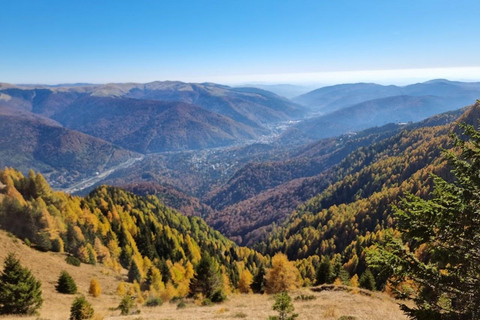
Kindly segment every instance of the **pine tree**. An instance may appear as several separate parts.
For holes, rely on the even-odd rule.
[[[333,283],[334,279],[333,268],[330,259],[326,256],[322,261],[317,270],[316,277],[316,283],[317,285],[328,284]]]
[[[74,300],[71,307],[70,316],[69,320],[85,320],[90,319],[94,316],[94,311],[90,303],[86,300],[84,296],[80,296]]]
[[[253,281],[251,285],[252,291],[255,293],[262,293],[263,295],[265,288],[265,277],[266,273],[265,269],[263,265],[261,265],[254,276]]]
[[[4,263],[4,269],[0,275],[0,314],[33,314],[43,303],[41,287],[41,283],[34,278],[29,269],[22,267],[19,261],[13,253],[10,253],[7,257]]]
[[[77,291],[77,287],[75,282],[73,278],[66,271],[62,271],[60,275],[56,286],[56,290],[61,293],[68,294],[75,294]]]
[[[366,269],[366,270],[361,276],[359,280],[359,283],[360,287],[369,290],[373,291],[377,288],[376,287],[375,279],[370,269]]]
[[[222,277],[217,264],[208,254],[204,254],[195,269],[195,273],[194,277],[191,282],[190,290],[192,294],[201,293],[206,297],[210,299],[215,292],[222,289],[223,284],[222,281]]]
[[[137,283],[141,283],[142,277],[140,269],[137,264],[135,260],[132,260],[128,273],[128,281],[134,283],[132,282],[137,281]]]

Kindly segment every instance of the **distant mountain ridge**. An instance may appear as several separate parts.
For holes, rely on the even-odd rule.
[[[438,79],[402,87],[390,85],[385,86],[369,83],[345,84],[321,88],[295,98],[294,101],[304,105],[321,115],[308,119],[295,127],[295,128],[310,138],[317,139],[331,137],[351,132],[356,132],[371,127],[384,125],[391,122],[415,122],[440,113],[458,109],[469,104],[480,97],[480,83],[455,82],[442,79]],[[298,135],[298,132],[291,131],[291,135]]]
[[[325,114],[363,102],[370,100],[403,95],[418,96],[435,96],[447,98],[463,98],[456,104],[459,104],[458,108],[465,105],[479,97],[480,89],[480,82],[467,82],[451,81],[444,79],[435,79],[426,82],[408,85],[407,86],[383,85],[372,83],[359,83],[345,84],[323,87],[293,98],[292,100],[311,109],[313,111]]]
[[[210,83],[197,84],[172,81],[158,81],[144,84],[130,83],[95,85],[70,85],[65,87],[29,86],[24,87],[6,84],[0,86],[0,106],[26,111],[55,119],[67,127],[93,135],[122,146],[127,149],[145,153],[154,152],[204,148],[230,145],[240,141],[249,140],[268,133],[267,124],[301,118],[305,112],[304,108],[268,91],[255,88],[236,88]]]

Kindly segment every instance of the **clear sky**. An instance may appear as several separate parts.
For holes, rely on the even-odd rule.
[[[399,82],[432,77],[471,80],[480,80],[480,0],[362,0],[194,0],[190,1],[174,0],[165,1],[155,0],[57,0],[0,0],[0,82],[21,83],[56,83],[89,82],[94,83],[161,80],[210,81],[225,83],[253,82],[290,83],[319,83],[360,81]]]

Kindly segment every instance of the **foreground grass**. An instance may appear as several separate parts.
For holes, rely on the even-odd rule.
[[[139,307],[140,314],[128,316],[119,316],[120,312],[114,309],[118,306],[120,299],[115,293],[118,283],[126,274],[118,275],[100,266],[93,266],[83,264],[79,267],[68,265],[65,261],[65,255],[54,253],[42,253],[28,247],[18,240],[0,230],[0,262],[3,269],[3,262],[8,253],[12,251],[16,253],[23,265],[29,267],[37,279],[42,281],[44,303],[39,312],[40,316],[26,317],[19,317],[5,316],[0,319],[14,319],[35,320],[39,317],[43,320],[64,320],[69,318],[70,307],[76,295],[70,295],[60,294],[55,291],[55,285],[61,271],[66,270],[76,281],[80,294],[84,294],[92,305],[96,313],[106,320],[120,319],[131,320],[168,320],[227,319],[241,319],[264,320],[276,313],[271,310],[274,302],[273,296],[263,295],[246,295],[236,294],[230,295],[228,301],[219,305],[205,306],[197,306],[192,300],[185,300],[187,306],[182,309],[177,309],[177,303],[166,303],[159,307]],[[340,291],[331,291],[313,292],[305,287],[289,294],[293,299],[299,295],[312,295],[317,299],[305,301],[294,300],[295,312],[299,314],[298,319],[308,320],[337,319],[343,316],[353,316],[360,320],[406,320],[395,301],[384,294],[375,293],[370,297],[362,295]],[[97,278],[102,289],[102,293],[97,299],[87,295],[91,277]]]

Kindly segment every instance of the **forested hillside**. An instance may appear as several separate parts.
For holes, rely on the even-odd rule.
[[[52,191],[42,176],[31,171],[28,177],[13,169],[0,170],[0,226],[39,250],[46,251],[67,252],[84,263],[93,264],[100,263],[116,271],[123,267],[134,273],[134,280],[143,285],[151,273],[161,273],[155,285],[158,294],[170,296],[184,296],[188,294],[190,282],[194,275],[194,268],[200,261],[202,257],[211,257],[218,267],[225,288],[237,286],[240,271],[245,268],[253,272],[261,265],[265,265],[268,261],[263,256],[248,248],[239,247],[216,231],[211,228],[199,217],[186,217],[162,204],[155,196],[141,197],[117,188],[103,186],[96,189],[85,198],[75,197],[59,192]]]
[[[452,148],[452,140],[449,136],[449,132],[460,132],[459,123],[478,125],[477,120],[480,113],[480,103],[476,102],[455,124],[404,131],[390,138],[370,146],[361,148],[347,157],[338,169],[343,178],[309,201],[294,212],[283,226],[277,228],[266,241],[254,247],[262,252],[271,254],[278,251],[285,252],[292,260],[315,256],[338,257],[351,275],[365,272],[365,249],[375,243],[382,243],[386,230],[395,230],[395,224],[392,218],[393,207],[406,192],[426,198],[432,189],[432,173],[451,180],[451,175],[445,159],[441,155],[442,148]],[[360,168],[354,172],[342,171],[354,167]]]
[[[395,138],[400,139],[402,131],[411,132],[418,128],[425,128],[448,124],[455,120],[464,110],[460,110],[431,117],[424,121],[406,126],[392,124],[382,127],[369,129],[352,136],[343,136],[333,139],[324,139],[312,144],[293,150],[290,157],[282,161],[270,161],[248,165],[241,169],[225,184],[220,188],[212,191],[206,202],[219,211],[210,216],[207,221],[223,233],[240,243],[250,245],[263,239],[271,229],[272,223],[281,224],[297,206],[324,191],[329,185],[341,180],[349,174],[354,174],[363,168],[377,160],[374,156],[376,149],[385,151],[389,149]],[[361,162],[348,160],[360,156],[368,146],[375,146],[370,155]],[[398,151],[393,148],[390,152],[396,155]]]

